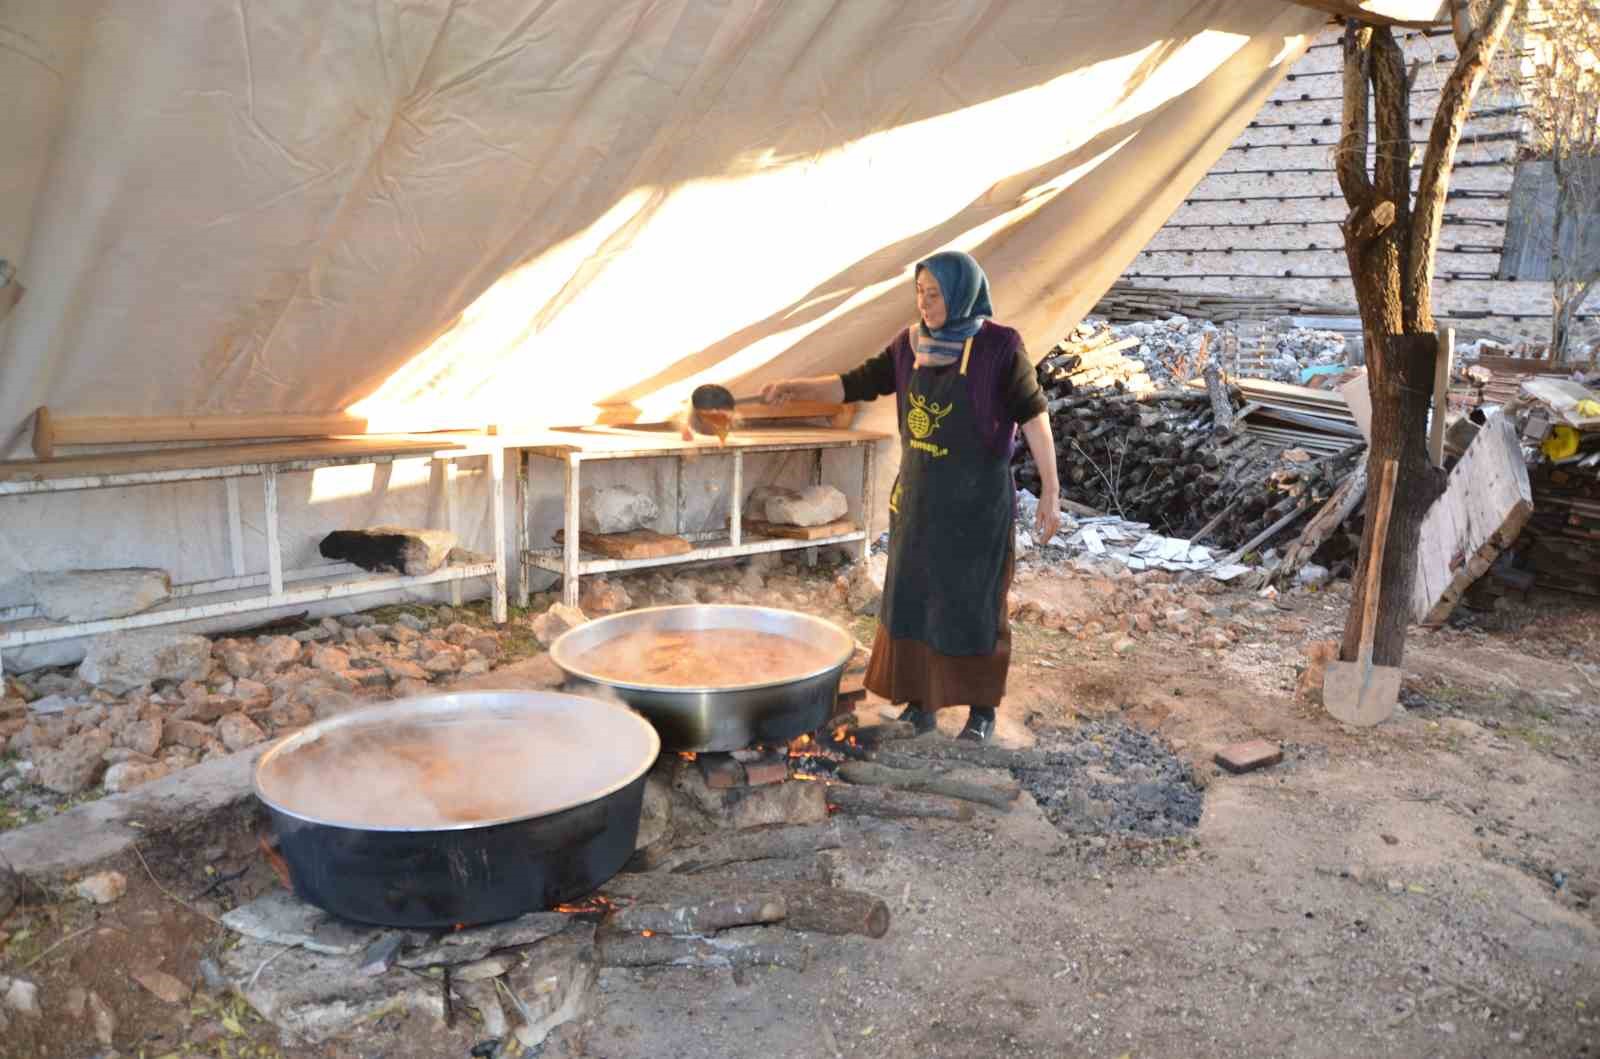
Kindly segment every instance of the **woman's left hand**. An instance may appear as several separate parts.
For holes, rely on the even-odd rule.
[[[1047,490],[1044,496],[1040,498],[1036,514],[1034,533],[1036,544],[1041,547],[1049,542],[1056,534],[1060,528],[1061,522],[1059,492]]]

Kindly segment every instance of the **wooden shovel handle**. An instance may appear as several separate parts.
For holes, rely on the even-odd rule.
[[[1375,638],[1375,628],[1380,590],[1381,572],[1397,473],[1397,461],[1390,459],[1383,462],[1375,507],[1368,521],[1367,530],[1372,534],[1363,605],[1362,630],[1359,648],[1363,660],[1370,657]]]

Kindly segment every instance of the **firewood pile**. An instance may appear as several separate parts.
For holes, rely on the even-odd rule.
[[[1349,444],[1317,457],[1269,438],[1244,433],[1234,417],[1242,403],[1238,389],[1223,386],[1213,370],[1209,388],[1156,389],[1142,362],[1121,354],[1124,342],[1111,341],[1107,330],[1085,335],[1082,328],[1037,365],[1038,378],[1047,395],[1063,498],[1078,505],[1147,524],[1165,534],[1241,550],[1267,546],[1271,537],[1327,498],[1355,465],[1354,452]],[[1020,448],[1014,464],[1016,485],[1037,495],[1041,487],[1038,469],[1026,448]],[[1188,363],[1171,365],[1179,378],[1199,373],[1209,365],[1204,346]]]

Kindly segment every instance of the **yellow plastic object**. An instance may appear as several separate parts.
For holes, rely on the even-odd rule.
[[[1600,401],[1586,399],[1578,402],[1576,406],[1576,413],[1582,417],[1600,416]]]
[[[1579,434],[1574,428],[1563,425],[1555,427],[1541,445],[1541,450],[1546,457],[1552,460],[1560,460],[1572,455],[1578,451],[1579,443]]]

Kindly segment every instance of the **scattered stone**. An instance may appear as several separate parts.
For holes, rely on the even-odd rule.
[[[588,533],[611,534],[631,532],[645,527],[657,517],[658,509],[653,497],[618,485],[595,489],[585,488],[581,490],[579,513],[580,530]]]
[[[438,652],[423,662],[421,668],[432,677],[437,678],[446,676],[459,672],[465,663],[465,658],[461,652],[454,650],[447,650]]]
[[[667,589],[668,598],[671,603],[679,605],[693,605],[700,602],[695,586],[686,580],[675,580]]]
[[[164,723],[163,736],[165,744],[187,747],[191,749],[203,749],[212,737],[211,730],[207,725],[195,721],[175,719]]]
[[[122,617],[142,612],[170,597],[172,593],[171,580],[166,571],[152,568],[99,569],[33,573],[28,577],[28,592],[42,615],[55,622],[80,622]]]
[[[217,723],[217,734],[228,751],[239,751],[262,741],[267,737],[258,725],[242,712],[235,712],[224,717]]]
[[[1112,646],[1115,654],[1120,655],[1126,655],[1132,653],[1137,647],[1137,642],[1131,638],[1123,637],[1115,641]]]
[[[409,612],[402,612],[397,618],[395,624],[419,634],[426,632],[430,628],[430,624],[422,618]]]
[[[188,999],[190,991],[184,983],[168,973],[159,970],[151,969],[140,971],[133,971],[130,976],[151,993],[166,1003],[176,1005]]]
[[[1261,738],[1228,746],[1217,752],[1214,759],[1218,765],[1232,773],[1240,774],[1275,765],[1282,760],[1282,749],[1277,745]]]
[[[213,724],[228,714],[234,712],[238,707],[234,700],[222,695],[208,695],[203,692],[198,699],[188,701],[185,705],[172,714],[173,720],[189,720],[204,724]]]
[[[5,991],[3,999],[5,1006],[27,1017],[34,1018],[42,1017],[42,1011],[38,999],[38,988],[35,983],[21,978],[10,979],[9,987]]]
[[[397,658],[384,663],[383,668],[391,682],[397,682],[402,680],[427,681],[428,673],[419,665],[411,661]]]
[[[107,766],[103,756],[111,746],[111,735],[99,729],[72,736],[57,749],[36,756],[37,772],[34,782],[59,794],[72,795],[82,792],[95,783]]]
[[[275,701],[267,712],[266,719],[275,732],[280,732],[286,729],[301,727],[313,721],[313,713],[309,705],[299,701],[285,699]]]
[[[318,687],[305,689],[300,698],[311,710],[316,720],[323,720],[348,712],[357,705],[357,700],[347,692],[331,688]]]
[[[127,884],[125,876],[116,871],[104,871],[81,880],[72,890],[76,895],[97,905],[110,904],[121,898],[126,891]]]
[[[491,633],[485,633],[476,636],[465,645],[469,650],[476,651],[486,659],[497,659],[501,652],[501,643],[499,637]]]
[[[363,647],[374,648],[385,642],[383,634],[371,627],[362,627],[354,630],[355,642]]]
[[[241,679],[249,676],[255,671],[250,655],[242,649],[232,648],[222,652],[219,659],[227,672],[236,679]]]
[[[96,992],[90,991],[87,997],[87,1005],[91,1018],[95,1037],[98,1043],[107,1048],[112,1047],[116,1024],[116,1018],[110,1008]]]
[[[298,662],[302,652],[302,645],[290,636],[274,636],[264,638],[260,643],[255,653],[256,667],[262,672],[270,675]]]
[[[28,712],[35,716],[47,716],[62,713],[69,709],[80,705],[79,700],[72,696],[58,693],[35,699],[27,705]]]
[[[456,965],[479,960],[501,950],[530,945],[563,933],[573,922],[566,914],[553,912],[537,912],[513,920],[480,926],[471,930],[444,934],[415,950],[402,955],[399,961],[401,967],[416,969],[440,965]]]
[[[159,762],[149,762],[127,761],[110,765],[103,778],[103,785],[110,794],[123,793],[153,781],[164,778],[171,773],[171,769],[167,764]]]
[[[480,630],[473,626],[460,622],[456,622],[449,625],[440,636],[446,643],[459,647],[463,647],[480,634]]]
[[[295,946],[317,953],[348,956],[360,953],[371,940],[371,930],[347,924],[280,888],[222,915],[223,925],[239,934],[277,946]]]
[[[236,681],[232,693],[240,708],[247,712],[254,712],[267,708],[272,700],[272,693],[266,685],[254,680],[241,678]]]
[[[407,678],[395,682],[392,688],[395,698],[400,699],[420,697],[434,694],[434,690],[427,682]]]
[[[397,644],[402,645],[413,643],[420,639],[422,635],[421,631],[404,622],[411,615],[401,615],[400,620],[388,626],[385,633],[386,637],[391,641]]]
[[[811,485],[792,497],[780,496],[772,498],[766,505],[768,520],[775,523],[803,526],[813,526],[822,525],[842,519],[848,511],[848,501],[843,492],[831,485]]]
[[[632,599],[623,587],[602,577],[596,577],[584,580],[579,608],[586,616],[602,616],[626,610],[632,606]]]
[[[0,857],[0,922],[4,920],[21,898],[22,890],[22,879],[5,858]]]
[[[136,630],[103,634],[92,641],[78,670],[78,677],[97,687],[118,694],[162,680],[175,681],[204,679],[211,664],[211,643],[206,637],[188,634]]]
[[[556,603],[543,613],[531,619],[531,630],[541,646],[547,647],[568,630],[585,623],[590,619],[581,609],[561,603]]]
[[[350,668],[350,655],[342,649],[334,647],[321,647],[314,650],[311,659],[312,668],[325,672],[336,673],[341,673]]]

